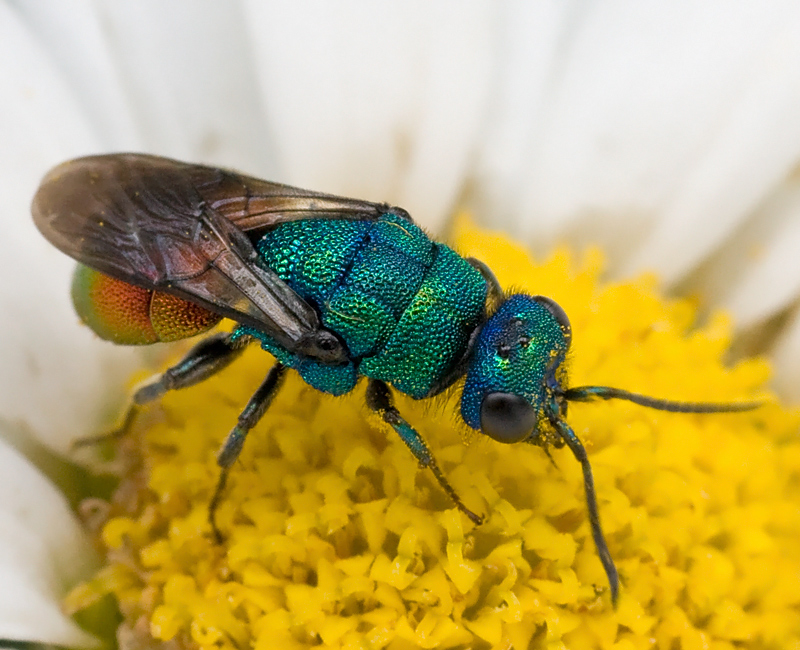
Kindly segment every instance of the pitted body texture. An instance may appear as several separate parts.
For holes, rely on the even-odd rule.
[[[267,336],[245,327],[238,332],[257,337],[281,362],[297,369],[306,381],[319,390],[339,395],[350,391],[360,375],[385,381],[404,393],[419,399],[428,395],[463,357],[473,330],[483,318],[487,287],[479,272],[447,246],[431,241],[417,225],[390,211],[375,221],[333,220],[309,220],[286,223],[265,234],[256,244],[261,261],[317,310],[324,326],[342,338],[352,356],[348,365],[330,366],[288,353]]]

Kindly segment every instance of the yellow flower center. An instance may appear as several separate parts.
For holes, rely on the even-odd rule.
[[[318,646],[334,648],[679,648],[787,647],[800,638],[800,444],[797,433],[800,416],[771,404],[747,413],[700,415],[664,413],[622,402],[571,405],[568,421],[590,452],[604,533],[621,577],[619,608],[610,606],[607,579],[596,553],[588,522],[580,466],[566,449],[545,451],[527,444],[501,445],[477,436],[463,445],[457,394],[431,403],[397,397],[397,408],[422,434],[454,488],[469,508],[488,517],[478,528],[456,510],[428,471],[421,470],[402,442],[367,415],[362,386],[342,399],[321,395],[291,375],[234,464],[217,519],[228,539],[218,546],[210,533],[206,511],[218,477],[216,454],[245,401],[262,380],[271,362],[255,345],[239,362],[197,387],[170,394],[140,417],[129,438],[141,453],[140,461],[121,482],[100,535],[108,565],[67,599],[73,612],[113,593],[124,617],[120,637],[146,643],[152,638],[186,647],[280,649]],[[722,361],[730,341],[728,320],[719,314],[698,328],[690,301],[660,299],[649,276],[625,284],[599,284],[600,256],[593,251],[577,266],[565,250],[539,265],[505,238],[481,232],[461,220],[454,247],[489,264],[505,287],[554,298],[571,318],[574,344],[569,359],[570,385],[605,384],[659,397],[691,401],[746,401],[762,390],[770,372],[764,360],[749,360],[728,369]]]

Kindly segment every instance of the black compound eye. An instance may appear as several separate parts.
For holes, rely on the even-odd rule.
[[[543,296],[535,296],[534,300],[546,308],[553,316],[560,325],[563,333],[568,341],[571,337],[571,325],[567,315],[563,308],[550,298]]]
[[[511,444],[518,442],[528,437],[536,428],[537,413],[528,401],[517,395],[509,393],[494,392],[485,396],[481,404],[480,417],[482,432],[499,442]]]

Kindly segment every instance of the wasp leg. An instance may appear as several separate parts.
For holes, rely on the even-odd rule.
[[[180,389],[197,384],[227,367],[243,350],[244,346],[232,343],[230,333],[218,333],[200,341],[176,364],[165,371],[153,381],[139,387],[134,393],[120,427],[108,433],[97,436],[80,439],[74,443],[73,448],[85,446],[120,437],[129,430],[142,406],[164,395],[167,391]]]
[[[237,424],[231,431],[218,452],[217,461],[221,471],[214,493],[209,504],[208,519],[217,543],[222,543],[223,538],[216,524],[215,514],[225,488],[230,468],[239,456],[248,433],[258,422],[262,417],[280,388],[285,372],[285,366],[277,362],[270,370],[265,379],[260,386],[252,396],[239,416]]]
[[[483,522],[483,517],[474,513],[465,506],[436,463],[428,447],[417,431],[412,428],[402,417],[394,406],[389,387],[382,381],[370,379],[366,393],[366,401],[369,408],[381,416],[383,420],[395,430],[417,459],[421,467],[430,468],[439,483],[455,504],[474,524],[479,525]]]

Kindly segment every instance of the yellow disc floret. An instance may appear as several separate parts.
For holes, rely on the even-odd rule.
[[[747,413],[691,415],[652,411],[626,402],[571,405],[568,420],[590,453],[604,532],[620,574],[621,591],[617,610],[609,604],[606,576],[596,553],[587,518],[581,470],[568,450],[499,444],[480,438],[463,445],[456,394],[432,404],[398,397],[398,409],[420,431],[455,490],[469,507],[488,516],[478,528],[456,510],[428,472],[423,472],[402,442],[365,413],[363,387],[340,399],[317,393],[292,374],[260,424],[251,433],[217,513],[220,527],[229,537],[219,546],[210,533],[206,512],[218,477],[216,453],[247,398],[265,376],[270,358],[255,348],[220,375],[196,387],[172,394],[146,412],[129,438],[141,455],[122,482],[99,534],[109,562],[95,579],[73,591],[67,605],[75,611],[108,593],[115,595],[124,618],[119,638],[140,643],[169,642],[177,647],[278,649],[319,647],[399,650],[413,648],[666,648],[788,648],[800,645],[800,416],[772,404]],[[764,360],[748,360],[729,368],[723,362],[731,332],[725,316],[717,315],[698,328],[690,301],[661,299],[650,276],[613,286],[599,283],[600,258],[594,251],[577,264],[565,250],[538,264],[505,238],[478,231],[464,221],[457,228],[456,249],[486,262],[506,287],[551,297],[570,315],[574,341],[569,361],[571,385],[609,385],[670,399],[722,402],[760,398],[770,370]]]

